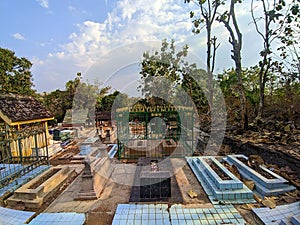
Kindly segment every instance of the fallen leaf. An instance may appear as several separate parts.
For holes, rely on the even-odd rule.
[[[245,185],[251,190],[253,191],[255,186],[255,183],[251,180],[244,180]]]
[[[265,206],[270,208],[271,209],[276,208],[276,203],[275,199],[271,198],[265,197],[264,201],[263,199],[261,203]]]
[[[193,199],[193,198],[197,198],[198,196],[198,195],[195,191],[191,189],[191,190],[188,191],[188,193],[189,197]]]

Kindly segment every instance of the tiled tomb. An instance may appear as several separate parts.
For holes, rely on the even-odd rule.
[[[253,196],[253,192],[248,188],[240,181],[223,165],[213,156],[205,156],[201,157],[186,157],[187,161],[195,175],[201,184],[212,203],[217,203],[220,201],[225,201],[231,203],[247,203],[254,202]],[[213,169],[210,165],[210,163],[214,163],[215,167],[222,171],[229,179],[224,181]]]
[[[283,193],[295,190],[295,186],[289,185],[289,182],[277,174],[271,171],[265,167],[261,165],[260,166],[261,169],[265,172],[271,174],[269,175],[275,178],[270,179],[257,172],[253,169],[246,165],[241,161],[238,159],[241,158],[248,160],[247,156],[241,155],[228,155],[225,160],[230,164],[232,165],[233,164],[238,168],[239,172],[243,178],[254,181],[255,185],[255,191],[256,191],[262,196],[276,196]]]

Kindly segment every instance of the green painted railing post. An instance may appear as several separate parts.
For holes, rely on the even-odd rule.
[[[20,158],[20,163],[22,164],[23,161],[22,148],[21,138],[19,138],[18,141],[19,152]]]

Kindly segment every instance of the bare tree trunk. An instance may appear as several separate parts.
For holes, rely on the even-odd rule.
[[[207,23],[207,70],[208,78],[207,85],[209,96],[209,97],[208,101],[211,108],[213,107],[213,77],[211,67],[211,24],[209,22],[205,22]]]
[[[205,21],[207,36],[207,57],[206,55],[207,66],[206,70],[208,75],[207,85],[208,93],[208,100],[211,110],[213,107],[213,97],[214,91],[213,78],[213,74],[215,62],[215,59],[216,51],[219,46],[220,45],[216,45],[216,37],[212,38],[211,36],[212,30],[212,26],[215,19],[218,7],[222,4],[218,1],[213,1],[207,0],[207,8],[204,7],[205,2],[201,3],[199,0],[199,5],[201,12],[201,14]],[[212,48],[213,46],[213,50],[212,52]]]
[[[268,73],[272,65],[271,57],[270,59],[269,55],[271,54],[271,45],[272,41],[279,36],[282,31],[284,27],[284,22],[279,27],[274,30],[271,26],[273,20],[274,24],[276,16],[269,12],[275,12],[276,7],[275,0],[273,6],[270,5],[268,0],[260,0],[261,4],[262,2],[263,17],[256,18],[254,14],[254,6],[253,4],[254,0],[251,0],[251,14],[253,22],[255,26],[256,31],[262,39],[264,45],[263,49],[260,53],[262,59],[259,63],[260,70],[259,73],[259,104],[258,109],[257,118],[261,119],[263,115],[264,106],[265,100],[265,89]],[[264,27],[263,29],[259,26],[258,21],[261,21],[262,18],[264,22]],[[280,14],[276,15],[279,16]]]
[[[242,129],[248,129],[248,112],[246,98],[243,85],[242,76],[241,56],[242,42],[242,35],[240,31],[238,26],[234,9],[235,4],[235,0],[231,0],[230,6],[230,10],[225,17],[222,17],[218,19],[224,24],[230,35],[229,41],[233,48],[232,52],[232,56],[231,56],[235,63],[235,69],[238,80],[237,79],[238,92],[240,101],[240,105],[242,121]],[[230,20],[232,17],[232,25],[230,24]]]
[[[236,63],[236,72],[238,79],[238,91],[240,100],[241,108],[242,124],[242,128],[244,129],[248,129],[248,111],[246,98],[243,85],[242,78],[241,64],[241,60],[240,53],[237,54],[239,55],[238,58],[239,58],[237,62]]]
[[[259,74],[259,104],[257,118],[260,118],[258,119],[262,118],[262,113],[264,106],[264,86],[262,80],[262,76],[263,75]]]

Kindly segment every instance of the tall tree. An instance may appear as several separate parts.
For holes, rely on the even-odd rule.
[[[212,29],[213,23],[216,18],[218,7],[224,3],[224,1],[216,0],[212,1],[208,0],[197,0],[199,1],[194,1],[196,5],[200,8],[200,13],[201,15],[197,18],[193,20],[194,30],[193,28],[193,33],[198,34],[200,33],[202,28],[204,28],[200,25],[204,23],[206,30],[206,45],[207,49],[206,62],[206,71],[208,75],[207,83],[207,87],[209,91],[209,95],[208,100],[212,108],[213,99],[213,74],[215,66],[216,49],[220,46],[217,42],[217,37],[215,36],[212,37]],[[191,10],[190,14],[190,18],[195,18],[195,12]],[[189,3],[191,0],[185,0],[185,3]]]
[[[66,111],[66,110],[71,108],[72,102],[70,102],[69,103],[68,98],[69,100],[67,91],[63,91],[56,89],[58,90],[53,91],[49,93],[44,93],[40,98],[42,103],[48,111],[49,110],[53,114],[56,121],[57,122],[59,123],[63,121]]]
[[[279,38],[282,44],[276,49],[280,51],[280,63],[276,64],[275,65],[279,72],[283,77],[287,83],[287,84],[295,82],[300,82],[300,22],[300,4],[299,0],[293,0],[290,4],[286,5],[284,1],[281,0],[277,7],[278,10],[282,10],[282,8],[286,8],[284,15],[280,18],[278,22],[284,26],[283,32],[280,33]]]
[[[168,102],[176,105],[176,104],[188,106],[193,106],[197,109],[199,113],[207,113],[209,110],[207,97],[208,93],[205,83],[208,76],[205,70],[198,69],[195,63],[189,63],[186,59],[188,52],[188,46],[186,45],[180,50],[176,51],[173,39],[170,45],[165,39],[162,42],[161,52],[157,51],[152,54],[146,51],[143,56],[143,60],[141,64],[141,84],[139,88],[144,96],[151,98],[151,103],[156,104],[165,104]],[[156,102],[152,101],[156,100]],[[152,98],[157,97],[159,98]]]
[[[232,46],[232,53],[231,57],[234,61],[235,65],[235,69],[237,77],[237,87],[239,95],[241,110],[242,124],[242,128],[247,130],[248,126],[248,111],[246,102],[246,98],[243,85],[242,76],[241,54],[242,44],[242,34],[240,31],[237,21],[235,10],[235,4],[238,2],[235,0],[231,0],[230,2],[230,6],[229,11],[226,11],[216,19],[223,23],[229,34],[230,35],[229,42]]]
[[[187,55],[188,51],[188,47],[186,44],[180,51],[176,52],[174,41],[173,39],[170,44],[169,44],[165,38],[162,42],[161,52],[156,51],[152,54],[149,52],[145,52],[143,55],[143,59],[141,65],[141,85],[137,88],[142,91],[142,94],[146,97],[150,97],[154,95],[163,99],[168,99],[175,94],[174,90],[177,88],[180,83],[182,75],[182,69],[188,66],[184,59]]]
[[[16,56],[14,52],[8,49],[0,48],[0,93],[10,93],[28,95],[32,95],[36,92],[33,89],[33,82],[32,75],[30,70],[33,64],[27,59],[23,57],[20,58]]]
[[[259,74],[260,98],[257,118],[261,118],[263,113],[265,98],[265,88],[268,77],[270,70],[281,65],[272,56],[273,52],[272,45],[274,41],[281,37],[282,42],[284,43],[284,47],[280,49],[285,50],[287,45],[291,45],[295,42],[291,39],[293,31],[290,26],[292,22],[297,20],[298,18],[293,16],[298,15],[299,9],[296,3],[287,5],[284,0],[275,1],[265,0],[259,0],[259,5],[254,6],[254,0],[251,0],[251,14],[253,22],[255,26],[256,31],[262,39],[263,43],[263,48],[260,52],[261,59],[259,62],[259,68],[260,66]],[[257,15],[257,10],[254,8],[259,8],[259,15]],[[286,54],[286,51],[283,51],[283,54]],[[261,13],[261,8],[262,10],[262,16]]]

